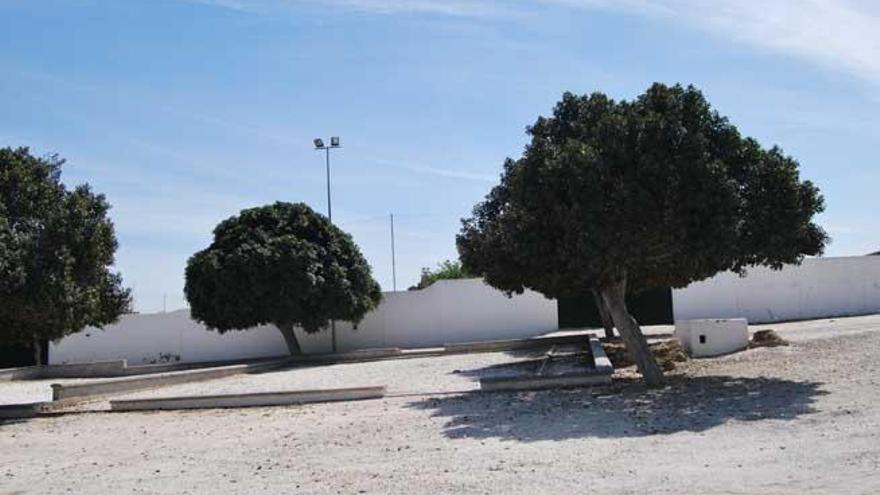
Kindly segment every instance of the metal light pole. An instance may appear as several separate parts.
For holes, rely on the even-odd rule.
[[[330,145],[325,145],[323,139],[319,138],[314,139],[313,141],[316,151],[325,151],[325,156],[327,187],[327,199],[328,219],[332,222],[331,184],[330,175],[330,150],[334,148],[341,148],[339,136],[330,137]]]
[[[325,151],[326,176],[327,180],[327,200],[328,220],[332,223],[331,183],[330,180],[330,148],[340,148],[340,140],[338,136],[331,137],[329,146],[325,145],[323,139],[317,138],[313,140],[316,151]],[[333,353],[337,353],[337,345],[335,321],[331,319],[331,344]]]
[[[391,245],[392,267],[392,283],[393,291],[396,292],[396,271],[395,248],[394,221],[394,217],[393,212],[390,216],[390,223]]]

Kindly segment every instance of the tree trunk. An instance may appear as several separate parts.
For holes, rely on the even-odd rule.
[[[619,281],[602,288],[601,293],[610,313],[614,323],[625,343],[626,349],[635,363],[647,386],[652,387],[660,387],[663,383],[663,374],[657,363],[637,322],[629,313],[625,302],[626,288],[626,280],[624,275]]]
[[[284,338],[289,351],[290,355],[298,355],[302,353],[301,348],[296,337],[294,330],[294,325],[289,323],[280,324],[276,323],[276,326],[279,330]]]
[[[34,336],[33,339],[33,343],[34,361],[35,365],[39,366],[43,364],[42,347],[41,343],[38,337]]]
[[[614,326],[612,318],[607,306],[599,292],[595,290],[591,290],[601,321],[603,327],[605,331],[605,336],[608,340],[614,337]]]

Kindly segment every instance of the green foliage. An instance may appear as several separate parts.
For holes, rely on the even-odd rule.
[[[551,297],[575,296],[622,281],[632,290],[665,286],[680,287],[725,270],[741,271],[750,265],[768,265],[775,268],[821,253],[828,236],[810,220],[825,207],[819,191],[810,181],[800,181],[797,162],[776,147],[765,149],[753,138],[743,137],[727,119],[715,112],[697,89],[678,85],[670,87],[656,83],[634,101],[615,101],[600,93],[578,96],[566,92],[550,117],[541,117],[528,130],[531,140],[520,159],[507,159],[501,181],[474,210],[471,218],[465,219],[457,243],[464,266],[496,287],[514,293],[529,287]]]
[[[242,210],[239,214],[220,223],[214,230],[214,240],[207,249],[197,252],[189,259],[186,269],[185,293],[191,307],[192,317],[221,332],[272,323],[279,327],[298,325],[308,332],[316,332],[326,327],[331,319],[357,322],[381,300],[380,288],[371,275],[371,269],[349,234],[345,233],[306,205],[277,202],[271,205]]]
[[[457,260],[453,261],[449,260],[445,260],[437,265],[436,269],[432,270],[426,267],[422,269],[420,280],[418,284],[409,288],[409,290],[421,290],[431,285],[435,282],[439,280],[458,279],[471,278],[472,276],[463,266],[461,262]]]
[[[80,330],[86,326],[102,326],[116,321],[120,315],[129,310],[131,299],[130,290],[123,288],[120,274],[110,271],[117,246],[113,225],[107,215],[110,206],[102,195],[93,193],[88,185],[81,185],[70,191],[59,181],[63,160],[55,156],[40,158],[32,156],[27,148],[1,148],[0,153],[0,339],[5,342],[31,343],[35,339],[57,339]]]

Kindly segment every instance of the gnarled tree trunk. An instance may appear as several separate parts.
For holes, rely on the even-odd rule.
[[[615,325],[624,341],[627,351],[635,363],[645,382],[650,387],[658,387],[663,385],[663,374],[657,363],[637,322],[629,313],[625,302],[626,288],[626,279],[624,275],[619,280],[600,289],[601,294],[607,306]]]
[[[282,335],[288,348],[290,355],[298,355],[302,353],[302,351],[295,334],[294,329],[294,325],[290,323],[276,323],[276,327],[278,328]]]
[[[595,289],[591,290],[602,325],[605,331],[606,338],[610,339],[614,337],[614,326],[612,318],[607,306],[604,301],[600,293]]]

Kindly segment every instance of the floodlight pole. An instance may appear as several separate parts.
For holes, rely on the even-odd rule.
[[[328,220],[332,223],[331,183],[330,166],[330,148],[340,148],[339,137],[330,137],[330,144],[325,144],[322,139],[314,139],[315,151],[325,151],[325,159],[327,187],[327,202]],[[331,319],[331,349],[333,353],[337,353],[337,343],[335,321]]]

